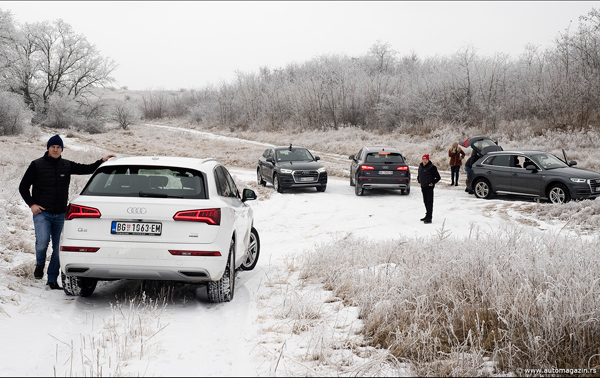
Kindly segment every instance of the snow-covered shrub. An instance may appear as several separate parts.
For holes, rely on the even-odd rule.
[[[24,128],[31,124],[31,121],[33,116],[33,112],[27,108],[20,96],[16,94],[7,92],[0,92],[0,135],[13,135],[23,133]]]
[[[43,124],[45,126],[64,129],[72,127],[78,122],[78,104],[74,99],[68,96],[63,96],[56,94],[50,97],[46,111],[46,116]]]

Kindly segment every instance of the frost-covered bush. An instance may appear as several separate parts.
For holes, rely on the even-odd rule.
[[[131,125],[135,123],[139,122],[140,116],[139,111],[135,105],[128,100],[124,100],[117,103],[113,106],[112,111],[112,120],[118,123],[121,128],[125,130]]]
[[[0,135],[12,135],[19,134],[30,124],[34,113],[26,107],[21,96],[16,94],[7,92],[0,92]]]
[[[78,109],[79,106],[75,100],[68,96],[63,96],[56,94],[50,97],[46,111],[46,116],[43,125],[49,127],[62,128],[64,129],[74,127],[75,124],[79,122]]]
[[[506,372],[525,366],[540,368],[566,368],[597,367],[600,363],[597,353],[600,347],[600,286],[598,282],[600,239],[573,239],[568,237],[545,235],[514,227],[489,234],[474,230],[470,238],[460,239],[448,237],[442,230],[437,237],[382,241],[372,241],[351,237],[318,246],[304,257],[301,276],[320,282],[348,304],[358,306],[365,325],[364,331],[373,346],[387,348],[400,360],[412,362],[417,368],[418,375],[441,374],[440,358],[459,355],[486,356],[492,359],[501,371]]]

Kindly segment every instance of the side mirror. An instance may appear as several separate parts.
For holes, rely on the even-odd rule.
[[[315,161],[321,160],[320,159],[320,157],[319,156],[315,156]]]
[[[274,162],[273,158],[270,157],[266,159],[266,162],[270,163],[274,163]]]
[[[537,172],[537,167],[534,165],[527,165],[525,169],[532,172]]]
[[[571,161],[567,164],[571,167],[577,165],[577,162],[573,160]]]
[[[351,160],[355,160],[355,155],[350,155],[349,158]]]
[[[257,198],[256,194],[253,190],[249,189],[244,189],[243,191],[242,198],[242,202],[245,202],[249,200],[256,200]]]

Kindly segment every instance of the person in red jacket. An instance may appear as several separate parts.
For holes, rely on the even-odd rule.
[[[47,250],[51,239],[52,241],[52,253],[47,273],[48,278],[47,285],[52,289],[61,289],[57,282],[60,267],[59,260],[59,241],[64,223],[64,219],[67,206],[70,178],[72,174],[79,175],[92,174],[103,162],[117,155],[111,154],[91,164],[80,164],[62,158],[61,155],[64,147],[63,142],[59,135],[55,135],[47,141],[47,150],[44,156],[31,162],[22,179],[19,186],[19,191],[22,197],[32,211],[36,240],[35,244],[36,256],[36,267],[34,273],[36,279],[43,279]]]
[[[429,160],[429,155],[425,154],[422,158],[422,162],[419,166],[417,180],[420,185],[426,210],[426,216],[420,220],[426,224],[432,224],[433,205],[435,184],[441,180],[437,167]]]

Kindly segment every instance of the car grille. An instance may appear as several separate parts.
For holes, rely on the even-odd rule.
[[[299,171],[294,171],[293,175],[295,183],[308,182],[317,182],[319,177],[319,173],[315,170],[297,170]],[[312,178],[312,180],[308,179]]]
[[[591,179],[589,180],[591,191],[593,194],[596,190],[594,189],[600,187],[600,179]]]

